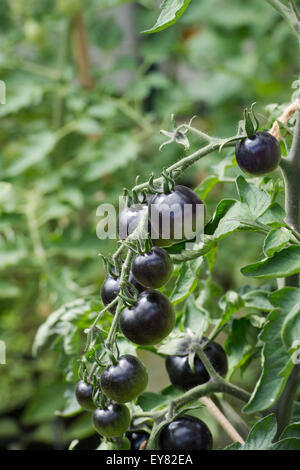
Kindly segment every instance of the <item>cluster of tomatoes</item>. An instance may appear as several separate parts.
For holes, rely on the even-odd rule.
[[[155,236],[152,240],[153,246],[150,251],[137,254],[132,263],[128,287],[137,295],[133,304],[125,307],[120,314],[119,325],[124,336],[137,345],[154,345],[162,341],[173,330],[175,323],[175,312],[169,299],[157,289],[163,286],[169,279],[173,270],[173,264],[170,255],[162,247],[179,241],[177,231],[175,239],[176,224],[180,224],[182,231],[181,240],[188,239],[184,230],[187,222],[192,229],[196,224],[197,206],[203,204],[200,198],[189,188],[182,186],[175,186],[165,193],[155,195],[139,206],[126,208],[121,212],[119,219],[119,233],[124,234],[119,238],[126,238],[138,225],[145,210],[150,214],[149,207],[155,206],[158,223],[154,229]],[[137,357],[128,354],[119,357],[112,365],[103,370],[100,377],[99,385],[109,404],[100,408],[95,408],[93,397],[93,386],[81,380],[77,385],[76,396],[79,403],[84,409],[93,411],[93,424],[99,434],[107,438],[115,438],[127,433],[133,449],[139,449],[142,443],[146,443],[149,436],[148,432],[138,430],[128,433],[131,420],[127,403],[137,398],[146,389],[148,377],[145,367]],[[206,450],[212,448],[212,436],[206,424],[197,418],[185,414],[175,419],[163,428],[159,437],[159,446],[161,450]],[[257,174],[269,172],[278,165],[280,158],[280,148],[277,141],[268,133],[257,132],[253,137],[247,138],[238,143],[236,151],[238,164],[248,173]],[[194,358],[194,368],[190,367],[189,354],[167,356],[165,362],[170,381],[176,388],[185,391],[209,381],[209,376],[203,364],[196,354]],[[218,343],[202,338],[201,344],[206,355],[218,374],[225,377],[227,371],[227,359],[224,350]],[[120,293],[120,278],[109,273],[101,287],[101,297],[104,305],[108,306]],[[174,211],[170,220],[169,238],[163,237],[161,223],[170,213],[169,208],[182,207],[186,204],[190,205],[189,220],[184,217],[184,210]],[[147,222],[149,228],[153,229],[153,225],[150,216]],[[110,313],[115,314],[115,307],[110,307]]]

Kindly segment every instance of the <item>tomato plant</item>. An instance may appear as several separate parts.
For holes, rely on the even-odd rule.
[[[36,435],[45,440],[44,421],[74,419],[75,426],[60,436],[64,446],[96,429],[98,450],[155,449],[167,450],[238,449],[299,449],[299,310],[300,306],[299,143],[299,81],[294,81],[292,99],[286,82],[295,75],[294,38],[278,12],[292,29],[294,36],[299,37],[299,16],[296,1],[254,0],[251,6],[242,1],[232,2],[222,0],[163,2],[160,15],[152,28],[148,27],[156,12],[154,2],[143,2],[137,7],[137,31],[148,33],[140,36],[142,63],[127,56],[110,58],[110,54],[122,41],[122,32],[106,12],[120,1],[93,1],[83,16],[83,1],[25,2],[14,0],[2,10],[7,36],[1,63],[9,94],[6,107],[1,108],[3,148],[3,180],[0,187],[2,269],[0,288],[4,322],[1,331],[5,340],[15,345],[17,357],[3,381],[1,406],[24,406],[23,425],[41,425]],[[119,215],[118,244],[94,236],[96,206],[103,201],[116,203],[124,185],[127,205]],[[187,70],[166,73],[164,69],[184,56],[198,78],[177,78]],[[37,324],[42,323],[35,337],[33,369],[26,368],[32,336]],[[200,239],[193,237],[198,221],[198,209],[202,210],[204,226]],[[134,77],[128,81],[121,75],[114,82],[113,73],[127,67]],[[88,55],[87,40],[92,44],[101,66]],[[170,234],[165,238],[162,227],[171,213]],[[59,354],[59,367],[50,359],[49,348]],[[188,220],[181,216],[184,204],[191,207]],[[100,249],[106,274],[95,257]],[[154,387],[152,376],[161,367],[160,375]],[[9,299],[13,299],[14,317],[10,317]],[[23,331],[22,340],[17,336],[15,325]],[[216,14],[223,6],[227,17]],[[149,355],[159,361],[152,367]],[[159,128],[166,141],[158,140]],[[259,112],[250,104],[256,100]],[[20,48],[25,40],[30,48]]]

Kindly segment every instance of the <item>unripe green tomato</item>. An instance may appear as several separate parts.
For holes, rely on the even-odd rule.
[[[24,32],[26,39],[35,44],[40,45],[43,41],[45,36],[44,35],[44,31],[40,24],[36,21],[32,19],[28,19],[25,23],[24,26]]]
[[[122,436],[124,437],[117,438],[111,441],[103,441],[100,445],[97,450],[129,450],[131,445],[130,441],[129,440],[126,436]]]
[[[82,8],[82,0],[57,0],[57,6],[60,12],[67,16],[73,16],[79,12]]]
[[[110,404],[106,409],[102,409],[98,408],[94,411],[93,416],[93,424],[97,432],[104,437],[110,438],[122,436],[128,429],[130,425],[130,412],[126,405],[114,403],[116,404]]]

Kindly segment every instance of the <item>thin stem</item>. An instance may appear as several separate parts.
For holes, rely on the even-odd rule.
[[[285,200],[286,220],[288,225],[298,234],[300,226],[300,191],[299,187],[300,167],[300,111],[297,111],[297,116],[291,149],[288,157],[282,160],[281,166],[285,184]],[[296,396],[299,380],[299,373],[300,365],[294,367],[282,394],[275,407],[278,425],[278,433],[280,433],[291,420],[293,404]],[[298,287],[299,285],[299,275],[297,274],[284,279],[284,285]]]
[[[121,312],[121,309],[123,302],[119,297],[116,311],[114,315],[113,321],[106,341],[106,345],[108,349],[111,349],[117,328],[118,328],[119,320]],[[123,265],[120,278],[120,293],[127,284],[127,282],[130,272],[131,265],[134,255],[132,251],[128,249],[127,253],[126,258]]]
[[[243,445],[246,443],[237,431],[232,425],[221,411],[210,398],[206,397],[202,397],[201,400],[202,402],[206,407],[208,411],[219,423],[225,431],[233,441],[234,442],[238,442]]]
[[[217,379],[219,378],[219,374],[218,374],[209,360],[203,349],[201,347],[197,347],[196,352],[197,355],[204,366],[211,379]]]
[[[184,171],[203,157],[219,149],[222,145],[222,141],[215,141],[196,151],[190,155],[180,160],[166,169],[166,172],[170,174],[171,173],[173,178],[175,178]],[[135,186],[133,189],[135,191],[140,191],[149,187],[149,183],[147,182]],[[163,177],[160,177],[153,180],[153,184],[158,185],[163,183]],[[226,147],[234,146],[236,144],[233,142],[229,142],[223,146]]]
[[[297,17],[294,12],[292,8],[289,8],[285,5],[279,0],[265,0],[284,18],[296,34],[299,35],[299,33]]]

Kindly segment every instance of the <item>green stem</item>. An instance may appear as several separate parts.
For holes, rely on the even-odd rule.
[[[285,5],[279,0],[266,0],[287,22],[296,34],[299,36],[299,28],[298,21],[297,17],[293,8],[290,8]]]
[[[300,191],[299,187],[300,167],[300,113],[298,110],[292,145],[288,157],[282,159],[281,166],[285,184],[285,199],[286,221],[289,226],[297,233],[299,233],[300,223]],[[289,378],[282,394],[275,406],[275,411],[277,416],[278,428],[278,436],[287,424],[288,425],[291,419],[293,406],[297,391],[299,382],[300,370],[300,365],[296,365],[293,370]],[[284,278],[284,286],[299,287],[299,274]]]
[[[205,156],[219,149],[222,145],[223,141],[217,140],[219,141],[214,141],[202,148],[201,148],[190,155],[180,160],[166,169],[166,173],[170,174],[171,172],[173,178],[176,179],[184,171],[199,160]],[[140,191],[149,188],[149,183],[147,182],[135,186],[133,189],[135,191]],[[162,176],[153,180],[153,184],[157,185],[162,184],[164,180]],[[229,142],[222,146],[225,147],[235,146],[235,142]]]

